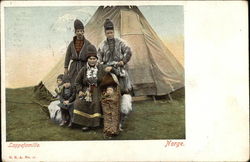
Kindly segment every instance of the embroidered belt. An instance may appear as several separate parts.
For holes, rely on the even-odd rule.
[[[89,118],[101,117],[103,116],[99,113],[89,114],[79,111],[75,109],[74,110],[73,112],[76,114]]]

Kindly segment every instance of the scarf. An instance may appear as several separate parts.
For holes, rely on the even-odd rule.
[[[87,79],[89,84],[92,85],[97,85],[97,73],[98,71],[97,66],[91,67],[87,62]]]

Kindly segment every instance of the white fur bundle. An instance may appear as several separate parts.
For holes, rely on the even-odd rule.
[[[131,95],[127,94],[124,94],[121,98],[121,112],[125,114],[129,114],[130,111],[132,111],[132,99]]]
[[[51,102],[49,106],[48,107],[49,112],[50,114],[50,118],[54,121],[60,123],[62,119],[60,107],[57,105],[61,102],[58,100]]]

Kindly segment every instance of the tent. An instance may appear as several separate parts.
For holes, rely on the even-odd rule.
[[[156,33],[136,6],[110,6],[108,7],[100,6],[85,27],[85,36],[91,43],[97,47],[105,38],[103,25],[106,18],[111,19],[115,27],[115,36],[125,40],[132,49],[132,56],[129,62],[129,73],[132,83],[135,96],[156,95],[163,95],[168,94],[180,88],[184,87],[184,70],[182,66],[159,38]],[[58,74],[63,73],[64,69],[64,57],[62,57],[55,67],[44,78],[41,83],[53,95],[56,84],[56,78]]]

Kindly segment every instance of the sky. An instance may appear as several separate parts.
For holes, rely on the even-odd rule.
[[[52,46],[58,47],[62,44],[71,40],[73,35],[73,23],[75,18],[81,19],[85,25],[94,13],[98,7],[92,6],[94,7],[10,7],[6,8],[5,22],[6,36],[6,50],[16,48],[23,49],[32,48],[30,49],[45,48],[49,48]],[[162,39],[172,39],[179,35],[183,35],[183,8],[180,6],[140,6],[139,8],[149,22],[152,26],[154,30],[158,33]]]
[[[32,79],[31,76],[25,76],[22,81],[17,83],[15,77],[17,72],[14,70],[18,68],[29,75],[33,73],[32,69],[38,62],[38,57],[41,63],[45,62],[48,68],[52,68],[59,59],[59,56],[65,54],[66,47],[74,35],[73,24],[76,18],[81,19],[85,26],[88,21],[98,8],[98,6],[87,6],[55,7],[50,6],[48,7],[5,7],[5,48],[6,50],[5,55],[7,63],[6,64],[6,87],[18,87],[28,85],[36,84],[38,79],[42,79],[49,69],[37,68],[36,80]],[[183,6],[139,6],[140,10],[150,24],[162,40],[172,46],[172,51],[180,52],[181,47],[175,46],[181,41],[183,41],[184,25]],[[24,59],[23,63],[17,61]],[[27,61],[29,58],[32,60]]]

